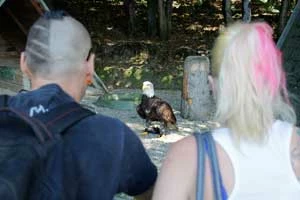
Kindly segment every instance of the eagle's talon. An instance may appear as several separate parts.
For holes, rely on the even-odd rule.
[[[141,133],[141,136],[145,136],[149,134],[147,131],[145,131]]]
[[[158,138],[162,138],[166,136],[165,134],[161,133],[158,135]]]

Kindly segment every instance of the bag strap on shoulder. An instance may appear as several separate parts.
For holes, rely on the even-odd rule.
[[[10,97],[9,95],[3,94],[5,95],[0,95],[0,108],[7,107],[8,105],[8,101]]]
[[[49,111],[48,113],[36,115],[34,118],[30,117],[25,114],[20,112],[13,108],[8,108],[8,101],[10,97],[9,95],[0,95],[0,113],[12,113],[18,118],[30,126],[39,140],[42,143],[52,138],[54,133],[60,134],[81,120],[96,113],[84,108],[79,104],[75,102],[66,103],[59,106]]]
[[[0,95],[0,112],[1,120],[4,120],[0,122],[3,123],[14,123],[13,118],[7,118],[8,115],[7,114],[9,113],[16,117],[20,120],[28,125],[33,131],[36,137],[38,138],[39,142],[44,143],[47,139],[52,138],[52,135],[46,127],[42,123],[37,120],[33,119],[29,117],[25,114],[21,112],[20,112],[13,108],[8,106],[8,103],[9,99],[11,96],[4,94],[5,95]]]
[[[198,156],[197,157],[197,174],[196,193],[196,200],[203,200],[204,198],[204,190],[205,166],[205,155],[204,144],[201,135],[201,133],[197,132],[194,135],[196,139]]]
[[[222,181],[219,167],[217,155],[216,150],[215,143],[211,134],[211,132],[206,132],[204,133],[195,133],[196,141],[197,141],[198,155],[198,163],[197,167],[198,169],[197,188],[196,199],[199,200],[203,200],[204,198],[204,187],[205,167],[205,157],[207,153],[210,162],[213,184],[214,198],[217,200],[222,200]]]
[[[23,113],[22,113],[18,111],[13,108],[9,107],[1,107],[0,109],[0,113],[1,123],[11,124],[14,125],[15,121],[14,122],[15,118],[16,118],[27,124],[33,131],[35,135],[41,143],[43,143],[47,140],[52,138],[52,134],[47,128],[44,124],[37,120],[29,117]]]
[[[79,104],[75,102],[73,102],[69,103],[63,104],[51,110],[47,113],[43,114],[40,114],[34,117],[36,118],[44,123],[49,130],[54,133],[62,133],[62,134],[69,128],[74,125],[81,120],[89,116],[94,115],[95,115],[95,113],[89,110],[84,108]]]

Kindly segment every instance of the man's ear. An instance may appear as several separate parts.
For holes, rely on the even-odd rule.
[[[33,77],[32,76],[32,74],[28,67],[25,54],[26,53],[22,52],[20,58],[20,68],[23,73],[29,78]]]
[[[88,76],[92,76],[90,77],[92,81],[92,79],[94,72],[94,67],[95,55],[94,53],[90,53],[92,54],[90,55],[88,60],[86,61],[87,65],[86,74]]]

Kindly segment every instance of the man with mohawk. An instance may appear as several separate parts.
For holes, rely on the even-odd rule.
[[[83,119],[67,129],[64,133],[60,150],[55,145],[46,159],[46,167],[40,175],[41,181],[31,199],[99,200],[112,200],[115,194],[123,192],[131,196],[135,196],[139,199],[150,199],[151,189],[156,179],[157,169],[150,159],[137,135],[120,120],[98,114],[94,114]],[[20,93],[13,97],[9,98],[8,105],[32,118],[38,119],[60,106],[71,103],[79,103],[84,95],[88,85],[91,84],[94,71],[94,63],[95,55],[90,53],[91,45],[91,39],[89,33],[83,25],[63,11],[52,11],[45,14],[36,21],[30,29],[25,50],[21,55],[20,63],[21,69],[31,80],[31,91]]]

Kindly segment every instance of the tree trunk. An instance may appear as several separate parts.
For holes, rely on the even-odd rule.
[[[243,17],[242,17],[244,22],[249,23],[251,20],[251,0],[243,0],[243,10],[242,8],[243,12]]]
[[[128,23],[129,31],[128,29],[129,35],[133,35],[134,34],[136,29],[135,26],[135,1],[133,0],[124,0],[124,5],[126,14],[128,17]]]
[[[222,3],[222,8],[225,24],[226,26],[232,23],[233,21],[232,17],[231,4],[231,0],[223,0]]]
[[[148,0],[147,2],[148,18],[148,34],[151,38],[152,37],[156,36],[157,32],[157,16],[158,0]]]
[[[279,34],[281,34],[284,29],[285,26],[287,21],[288,9],[290,4],[290,0],[282,0],[282,2],[280,14],[279,29]]]
[[[160,38],[163,40],[167,40],[168,38],[168,25],[166,9],[165,9],[166,7],[164,1],[165,0],[159,0],[158,3],[159,22],[160,32]]]
[[[217,1],[218,0],[209,0],[208,1],[209,6],[212,6],[210,7],[214,6]],[[207,0],[205,1],[203,2],[206,2]]]
[[[167,8],[166,6],[167,12],[167,21],[168,25],[167,29],[168,27],[167,31],[168,37],[168,39],[171,33],[172,27],[172,12],[173,8],[172,10],[173,6],[172,8],[173,2],[173,0],[167,0]]]
[[[171,22],[172,10],[172,6],[173,0],[158,0],[158,8],[159,18],[160,34],[160,38],[163,40],[167,40],[169,37],[171,30]]]

